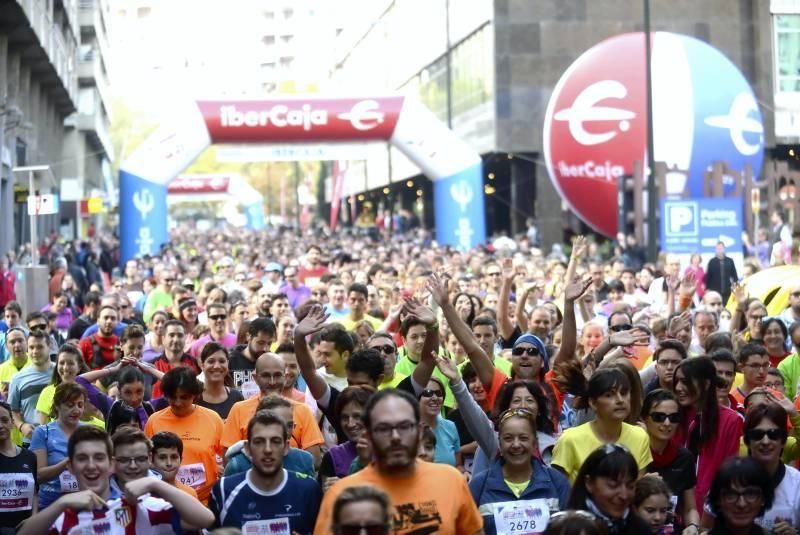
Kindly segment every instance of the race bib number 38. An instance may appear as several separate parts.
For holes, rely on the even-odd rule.
[[[32,501],[35,485],[33,475],[29,473],[2,473],[0,476],[0,514],[10,512],[30,510],[32,507]]]
[[[180,483],[196,489],[206,483],[206,477],[205,468],[202,463],[194,463],[196,464],[184,465],[179,468],[176,478]]]
[[[529,535],[543,533],[547,527],[550,515],[549,507],[545,499],[537,500],[524,500],[498,503],[494,504],[494,516],[497,535]]]

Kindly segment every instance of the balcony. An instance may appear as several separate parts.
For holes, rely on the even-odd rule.
[[[79,130],[86,133],[92,143],[100,150],[104,151],[109,160],[113,160],[113,149],[109,133],[110,127],[110,123],[108,115],[100,94],[96,88],[83,88],[81,92],[79,110],[75,117],[74,126]]]

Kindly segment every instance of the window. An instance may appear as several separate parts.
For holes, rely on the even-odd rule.
[[[800,93],[800,14],[779,14],[774,17],[777,82],[778,93]]]
[[[263,36],[262,41],[265,45],[269,46],[274,45],[276,40],[274,35],[267,35]]]
[[[487,24],[465,39],[454,48],[451,53],[452,81],[452,112],[454,117],[492,99],[493,91],[493,34],[491,26]]]

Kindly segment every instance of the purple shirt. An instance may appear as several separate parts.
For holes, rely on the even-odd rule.
[[[210,335],[205,335],[194,342],[191,346],[189,354],[198,359],[201,351],[205,345],[213,340]],[[230,349],[236,345],[237,337],[234,333],[226,333],[221,340],[215,340],[219,343],[223,345],[226,349]]]
[[[311,289],[303,284],[295,288],[285,283],[280,289],[280,292],[286,295],[289,301],[290,306],[294,310],[311,297]]]

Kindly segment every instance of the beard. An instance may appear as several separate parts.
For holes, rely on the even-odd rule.
[[[378,446],[376,442],[372,441],[374,455],[380,465],[386,468],[394,468],[399,469],[406,468],[415,462],[419,444],[419,439],[415,437],[413,444],[402,442],[398,444],[390,444],[384,447]],[[404,455],[398,457],[397,452],[398,447],[404,450]]]

